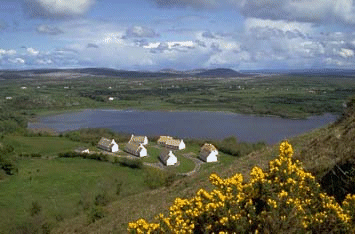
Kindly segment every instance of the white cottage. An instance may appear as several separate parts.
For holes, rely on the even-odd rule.
[[[218,161],[217,154],[218,156],[218,151],[215,146],[211,144],[205,143],[202,147],[200,153],[199,158],[204,161],[207,162],[216,162]]]
[[[102,137],[99,142],[97,146],[102,149],[106,151],[113,152],[118,152],[119,148],[117,143],[116,143],[114,139],[110,139],[112,140]]]
[[[166,147],[177,150],[185,149],[185,142],[184,144],[183,140],[172,139],[168,139],[165,144]]]
[[[160,154],[159,157],[159,158],[163,163],[164,165],[169,166],[175,165],[177,162],[177,157],[173,154],[171,150],[167,149],[163,149]]]
[[[139,157],[143,157],[147,156],[147,150],[142,144],[133,142],[130,142],[126,144],[125,151],[129,153]]]
[[[148,143],[148,138],[145,136],[135,136],[132,134],[130,139],[129,142],[130,143],[135,143],[145,145],[149,144]]]

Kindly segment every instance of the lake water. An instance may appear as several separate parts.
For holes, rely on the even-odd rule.
[[[326,114],[322,116],[314,116],[307,119],[284,119],[276,117],[263,117],[230,113],[222,112],[174,112],[152,111],[124,110],[112,110],[90,109],[83,111],[40,117],[37,122],[29,123],[28,128],[49,128],[57,131],[62,132],[84,128],[108,128],[117,132],[128,133],[132,133],[136,135],[169,135],[184,138],[188,137],[197,138],[222,139],[229,136],[235,136],[241,141],[253,142],[264,141],[270,144],[274,144],[286,138],[298,135],[319,127],[323,126],[336,120],[336,115]]]

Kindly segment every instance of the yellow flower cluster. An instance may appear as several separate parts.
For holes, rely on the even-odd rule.
[[[252,233],[265,232],[269,233],[282,232],[313,233],[326,233],[330,232],[355,233],[355,195],[348,195],[341,206],[333,198],[322,192],[320,186],[312,175],[304,171],[300,162],[292,159],[293,151],[292,146],[287,142],[282,142],[280,146],[280,153],[278,157],[270,162],[268,172],[264,172],[261,168],[255,167],[251,170],[249,183],[245,183],[241,174],[236,174],[230,178],[224,179],[215,174],[210,175],[210,182],[217,188],[209,192],[203,189],[198,190],[195,196],[189,199],[176,198],[173,205],[169,208],[169,213],[166,217],[162,214],[158,215],[156,223],[149,223],[143,219],[128,224],[128,232],[133,233]]]

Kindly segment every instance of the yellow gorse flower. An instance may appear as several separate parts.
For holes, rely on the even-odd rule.
[[[300,162],[292,160],[293,150],[291,145],[286,141],[280,144],[279,157],[269,162],[269,170],[265,172],[260,167],[255,167],[250,171],[250,182],[244,182],[242,174],[236,174],[229,178],[224,179],[216,174],[211,174],[209,178],[211,183],[217,188],[209,192],[203,189],[199,189],[194,197],[187,199],[176,198],[173,204],[169,209],[169,213],[167,217],[160,213],[156,218],[157,222],[148,223],[144,218],[128,224],[128,232],[133,233],[194,233],[198,232],[207,233],[256,233],[263,232],[274,233],[283,229],[274,229],[281,226],[287,230],[294,230],[298,233],[325,233],[330,232],[355,233],[355,195],[348,195],[341,205],[336,202],[334,198],[320,191],[320,186],[312,175],[304,170]]]

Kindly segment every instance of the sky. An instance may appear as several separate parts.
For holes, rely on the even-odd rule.
[[[117,69],[157,71],[161,69],[172,69],[183,70],[224,67],[239,70],[280,69],[314,69],[331,68],[354,69],[355,55],[355,4],[353,0],[75,0],[0,0],[0,69],[70,68],[89,67],[104,67]]]

